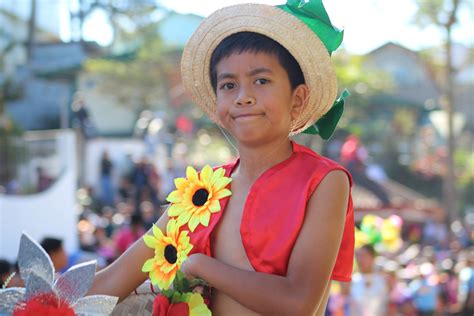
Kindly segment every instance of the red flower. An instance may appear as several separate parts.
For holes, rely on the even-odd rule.
[[[172,304],[169,303],[169,299],[163,295],[157,295],[153,303],[153,316],[189,316],[189,308],[187,303],[183,302]]]
[[[171,304],[169,308],[167,316],[189,316],[189,309],[188,304],[184,302],[180,302],[180,303]]]
[[[12,316],[27,316],[31,315],[40,316],[74,316],[75,314],[74,310],[65,302],[61,302],[55,294],[51,293],[46,293],[35,296],[30,299],[25,303],[15,309]]]

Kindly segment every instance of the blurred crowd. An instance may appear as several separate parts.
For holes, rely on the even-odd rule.
[[[462,249],[437,249],[431,246],[423,247],[419,244],[407,244],[399,254],[378,254],[371,245],[365,245],[356,250],[355,269],[351,283],[334,283],[326,315],[339,316],[345,315],[370,316],[384,315],[388,316],[463,315],[474,315],[474,249],[470,248]]]

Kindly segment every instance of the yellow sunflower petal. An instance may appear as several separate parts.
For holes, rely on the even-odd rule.
[[[213,175],[213,171],[211,167],[209,165],[205,165],[200,174],[200,178],[202,182],[207,183],[210,181]]]
[[[223,177],[218,179],[217,179],[213,185],[213,187],[215,190],[219,190],[225,188],[232,180],[231,178]]]
[[[184,209],[180,204],[172,204],[168,209],[168,216],[171,217],[178,216],[183,212],[185,211],[185,207]]]
[[[141,271],[144,272],[148,272],[152,271],[154,267],[155,259],[153,258],[146,260],[142,267]]]
[[[144,241],[147,246],[147,247],[152,248],[154,249],[157,245],[158,241],[154,236],[148,235],[144,235],[143,238]]]
[[[156,284],[158,285],[161,290],[165,290],[169,288],[175,277],[175,274],[169,273],[171,274],[162,274],[160,278],[158,280]]]
[[[220,169],[215,170],[212,177],[211,182],[211,184],[214,184],[216,180],[217,181],[220,177],[221,179],[225,174],[225,170],[222,168],[218,168]]]
[[[149,273],[149,277],[152,283],[152,284],[156,285],[160,283],[161,281],[162,275],[159,270],[160,269],[154,269]]]
[[[214,213],[220,211],[221,207],[219,201],[216,199],[215,201],[214,199],[209,202],[208,208],[211,213]]]
[[[160,270],[166,274],[168,274],[175,269],[176,269],[176,264],[171,264],[167,262],[167,263],[163,265],[160,269]]]
[[[218,191],[213,197],[213,199],[220,199],[231,195],[231,191],[227,189],[225,189]]]
[[[183,212],[178,218],[178,224],[180,227],[184,225],[189,222],[189,220],[192,215],[192,213],[188,211],[189,212]]]
[[[200,222],[203,226],[207,227],[209,225],[210,217],[210,212],[204,212],[200,217]]]
[[[158,251],[155,252],[155,264],[158,268],[163,265],[166,264],[167,261],[166,260],[164,257],[164,248],[163,248]]]
[[[200,221],[199,216],[195,215],[193,215],[190,219],[188,223],[189,228],[191,232],[194,232],[195,228],[199,225]]]
[[[171,219],[168,221],[167,228],[167,234],[173,241],[177,241],[179,232],[179,225],[176,219]]]
[[[162,238],[163,238],[163,234],[160,228],[154,224],[153,223],[152,230],[153,234],[158,240]]]
[[[167,236],[171,237],[173,239],[170,235],[170,233],[174,233],[178,229],[177,225],[177,221],[174,219],[170,219],[167,224]]]
[[[185,190],[188,185],[189,185],[188,181],[184,178],[177,178],[175,179],[174,180],[175,185],[177,189],[177,190],[181,191]]]
[[[179,247],[185,247],[189,244],[190,238],[188,235],[188,231],[182,231],[179,236]]]
[[[167,196],[166,200],[169,202],[174,203],[178,203],[182,201],[183,197],[183,193],[181,191],[177,190],[174,191],[173,191]]]
[[[186,170],[186,174],[188,181],[193,182],[195,182],[199,180],[198,177],[198,175],[196,171],[193,167],[189,166],[188,166]]]

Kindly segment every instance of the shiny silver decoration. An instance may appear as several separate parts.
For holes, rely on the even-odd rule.
[[[13,312],[14,307],[16,306],[17,302],[23,299],[25,293],[25,289],[24,288],[20,288],[14,287],[16,288],[9,288],[1,290],[0,291],[0,315],[11,315]]]
[[[74,310],[76,315],[85,316],[91,316],[110,315],[117,302],[118,298],[104,295],[84,296],[92,285],[95,276],[96,266],[96,261],[91,261],[73,266],[55,280],[54,279],[54,268],[51,260],[41,246],[25,233],[23,233],[20,242],[20,247],[18,261],[21,277],[25,283],[26,288],[9,288],[0,290],[0,315],[11,315],[16,307],[23,304],[29,299],[38,295],[50,293],[58,297],[60,301],[67,302]]]

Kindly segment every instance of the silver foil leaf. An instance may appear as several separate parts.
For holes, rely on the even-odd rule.
[[[96,266],[96,261],[89,261],[76,265],[72,267],[60,276],[56,281],[54,287],[55,291],[61,299],[66,301],[72,305],[78,300],[85,295],[92,284],[95,276]]]
[[[29,276],[25,285],[26,285],[26,292],[24,297],[26,301],[27,300],[38,295],[46,293],[51,293],[53,292],[52,288],[52,284],[43,279],[42,277],[37,275],[33,272]]]
[[[76,304],[72,306],[78,316],[95,316],[110,315],[112,312],[118,300],[118,297],[109,296],[105,295],[95,295],[91,296],[87,296],[78,300]]]
[[[18,258],[18,263],[21,277],[26,285],[29,275],[33,272],[48,283],[52,285],[54,276],[54,269],[53,264],[49,256],[43,248],[27,234],[23,231],[20,241],[19,253]]]
[[[19,302],[22,300],[25,293],[25,289],[23,288],[18,288],[14,287],[16,288],[9,288],[0,290],[0,315],[11,315],[17,304]]]

